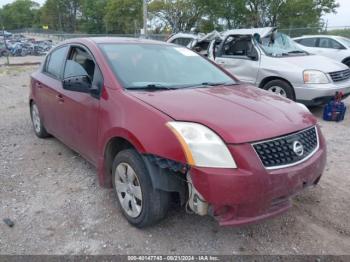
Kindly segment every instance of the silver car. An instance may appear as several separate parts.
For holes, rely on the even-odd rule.
[[[220,34],[216,31],[212,31],[211,33],[205,34],[179,33],[175,34],[170,37],[166,42],[171,43],[187,47],[187,48],[191,49],[204,56],[208,56],[208,48],[212,40],[217,39],[215,38],[220,38]]]
[[[241,29],[228,31],[223,34],[221,41],[212,41],[209,47],[208,57],[229,71],[242,81],[247,82],[256,86],[296,101],[302,102],[306,105],[318,105],[323,104],[330,100],[337,92],[342,92],[346,98],[350,93],[350,69],[341,63],[322,56],[312,55],[298,47],[298,45],[285,34],[277,32],[276,28],[267,28]]]

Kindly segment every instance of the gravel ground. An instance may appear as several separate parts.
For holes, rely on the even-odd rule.
[[[9,59],[10,66],[11,65],[13,65],[27,63],[41,63],[45,57],[46,56],[30,56],[18,57],[14,57],[10,56]],[[7,58],[5,57],[0,57],[0,66],[5,65],[7,62]]]
[[[145,230],[138,230],[129,225],[116,207],[116,199],[112,191],[99,187],[95,168],[71,150],[54,138],[43,140],[37,139],[32,131],[27,103],[29,76],[36,67],[0,67],[0,254],[197,254],[309,254],[313,255],[330,254],[335,255],[350,254],[350,157],[349,114],[343,123],[327,123],[320,119],[322,108],[313,108],[313,112],[320,120],[324,134],[328,142],[329,154],[327,169],[318,187],[308,190],[294,199],[294,207],[284,215],[258,224],[239,228],[220,228],[212,218],[186,214],[182,209],[171,211],[166,219],[156,226]],[[11,229],[2,221],[6,218],[12,219],[15,224]],[[350,98],[346,102],[350,107]]]

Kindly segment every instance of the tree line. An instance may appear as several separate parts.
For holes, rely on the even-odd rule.
[[[183,31],[189,31],[193,28],[203,32],[236,28],[252,27],[275,26],[282,28],[318,27],[323,25],[322,14],[335,12],[338,5],[335,0],[148,0],[148,28],[151,33],[167,33]],[[131,34],[138,33],[143,24],[142,15],[143,0],[47,0],[41,7],[37,2],[30,0],[17,0],[0,8],[0,24],[8,30],[27,28],[47,28],[51,30],[69,33],[79,33],[102,34],[108,33],[123,34]]]

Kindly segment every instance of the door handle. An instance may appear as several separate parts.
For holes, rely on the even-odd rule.
[[[57,102],[63,103],[64,102],[64,98],[63,95],[59,94],[55,96],[57,97],[55,98],[59,101]]]
[[[218,61],[218,64],[225,64],[225,62],[223,61]]]

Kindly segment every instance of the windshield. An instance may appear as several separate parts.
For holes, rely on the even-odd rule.
[[[279,56],[300,55],[304,55],[308,54],[297,46],[297,45],[291,38],[286,35],[282,33],[276,33],[275,41],[271,41],[271,37],[270,35],[266,37],[261,39],[260,45],[261,47],[265,52],[267,54],[271,56]]]
[[[348,47],[350,47],[350,39],[345,37],[340,37],[341,41]]]
[[[116,76],[122,83],[126,89],[133,89],[148,88],[152,89],[161,88],[182,88],[198,86],[211,86],[222,84],[235,84],[234,80],[209,62],[194,52],[186,48],[174,46],[158,44],[101,44],[100,46],[111,66]]]

